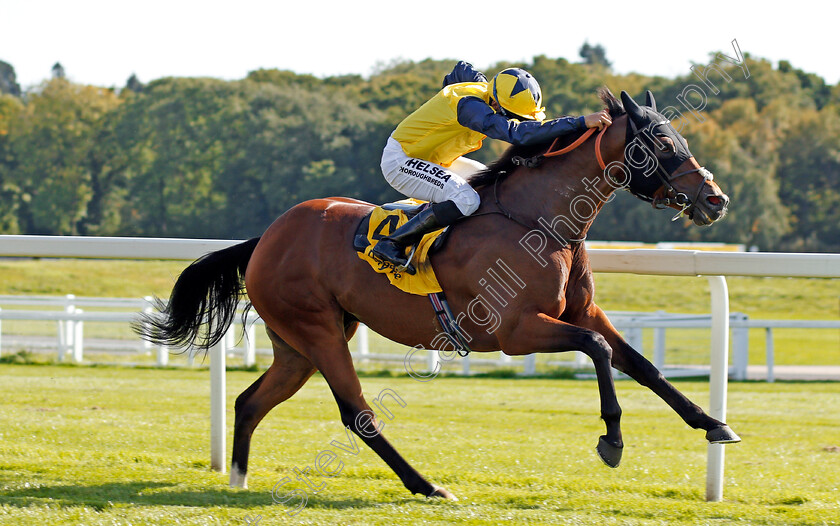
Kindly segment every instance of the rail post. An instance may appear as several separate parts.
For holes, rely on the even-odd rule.
[[[226,445],[226,416],[225,412],[226,394],[225,376],[226,366],[226,337],[222,337],[220,341],[210,349],[210,391],[211,405],[210,409],[211,417],[211,469],[222,473],[226,471],[225,457]]]
[[[536,354],[529,354],[524,357],[524,375],[528,376],[532,376],[536,374]]]
[[[143,299],[146,301],[147,305],[143,310],[144,314],[148,315],[152,313],[154,309],[153,304],[154,298],[151,296],[145,296]],[[143,339],[142,342],[142,347],[146,353],[151,353],[152,344],[150,341]],[[147,328],[147,324],[144,323],[144,329]]]
[[[439,370],[441,361],[439,351],[434,349],[427,349],[428,355],[428,372],[435,373]]]
[[[629,327],[626,331],[626,340],[628,344],[641,354],[644,354],[643,343],[643,329],[640,327]],[[635,319],[631,321],[636,321]]]
[[[75,324],[70,320],[58,321],[59,329],[59,361],[63,362],[67,351],[71,349],[75,341],[74,332]],[[74,306],[75,295],[71,294],[65,295],[65,312],[72,315],[75,311],[75,304]]]
[[[747,376],[749,345],[749,328],[745,326],[732,327],[733,364],[735,371],[733,377],[736,380],[746,380]],[[737,322],[743,322],[749,318],[741,313],[735,313],[732,317]]]
[[[163,367],[168,365],[169,356],[169,352],[167,347],[163,345],[159,345],[157,349],[157,365]]]
[[[72,321],[68,320],[68,324],[72,325],[73,327],[72,354],[74,362],[79,363],[83,361],[83,321],[81,319]],[[75,308],[72,314],[83,314],[83,309]]]
[[[657,327],[653,329],[653,362],[655,367],[661,370],[664,365],[666,348],[666,331],[665,327]],[[662,309],[656,312],[657,316],[663,317],[666,313]]]
[[[766,327],[766,355],[767,377],[767,382],[772,384],[775,380],[774,375],[774,343],[772,329],[771,327]]]
[[[584,352],[578,351],[574,351],[574,363],[573,367],[576,369],[581,369],[585,368],[588,364],[588,358]]]
[[[357,349],[361,363],[367,362],[370,353],[369,346],[369,330],[367,326],[363,324],[359,324],[356,334],[357,342]]]
[[[727,390],[728,378],[729,302],[727,284],[724,276],[707,276],[710,288],[712,317],[711,322],[711,337],[710,402],[709,415],[722,422],[726,421]],[[708,444],[707,456],[706,500],[713,502],[721,501],[723,496],[724,451],[724,444]]]
[[[245,333],[245,340],[244,363],[245,367],[252,367],[256,362],[256,337],[255,318],[248,317],[250,318],[244,322],[246,324]]]

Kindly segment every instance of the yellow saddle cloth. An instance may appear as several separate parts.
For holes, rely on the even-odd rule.
[[[391,284],[403,291],[413,294],[424,295],[443,291],[434,273],[429,254],[435,242],[446,229],[441,229],[427,234],[421,239],[411,260],[418,272],[414,275],[396,271],[394,265],[376,260],[370,255],[372,250],[380,239],[390,234],[409,220],[411,216],[405,212],[415,211],[414,207],[425,203],[411,198],[387,206],[397,205],[402,208],[386,209],[381,206],[373,209],[371,213],[362,220],[356,232],[354,245],[360,258],[368,262],[376,272],[386,274]]]

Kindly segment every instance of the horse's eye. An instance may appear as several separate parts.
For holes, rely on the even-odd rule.
[[[657,136],[656,146],[662,154],[674,154],[676,151],[675,144],[671,138],[663,135]]]

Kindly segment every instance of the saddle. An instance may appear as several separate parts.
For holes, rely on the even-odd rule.
[[[441,287],[437,279],[429,256],[443,247],[450,231],[449,227],[426,234],[418,243],[411,248],[411,261],[418,271],[413,275],[398,271],[392,264],[375,259],[370,254],[378,241],[391,233],[430,204],[412,198],[376,207],[362,219],[355,232],[353,243],[359,257],[370,264],[374,271],[387,275],[390,283],[405,292],[418,295],[428,296],[440,326],[453,348],[462,356],[466,356],[471,350],[468,343],[451,310]]]
[[[377,243],[430,204],[412,198],[376,207],[362,219],[355,232],[353,243],[359,257],[368,262],[375,271],[387,275],[390,283],[405,292],[420,295],[442,292],[442,289],[435,275],[430,256],[443,247],[448,236],[449,227],[425,235],[419,242],[410,249],[412,263],[417,269],[417,273],[413,275],[398,271],[393,265],[373,258],[370,254]]]

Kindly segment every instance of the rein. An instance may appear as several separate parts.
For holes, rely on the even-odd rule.
[[[571,144],[559,150],[552,151],[559,140],[557,137],[545,153],[529,158],[524,158],[517,155],[510,160],[517,166],[523,166],[531,168],[538,166],[544,157],[554,157],[562,155],[572,151],[588,140],[595,132],[597,128],[590,128]],[[525,223],[512,215],[501,203],[498,197],[498,190],[499,177],[497,177],[494,182],[493,190],[495,206],[500,210],[478,214],[473,214],[472,218],[481,215],[499,214],[531,230],[535,228]],[[601,139],[609,126],[604,126],[597,135],[595,145],[596,158],[602,170],[607,169],[601,154]],[[569,244],[576,244],[585,241],[585,237],[578,239],[568,239]],[[542,230],[538,225],[537,230]]]
[[[588,140],[596,130],[596,128],[590,128],[573,142],[567,146],[559,150],[553,150],[560,138],[555,138],[546,152],[532,157],[526,158],[519,156],[515,156],[511,158],[511,162],[516,165],[531,168],[538,166],[544,158],[560,156],[570,152],[574,150]],[[609,126],[604,126],[599,133],[596,139],[595,147],[596,157],[600,167],[602,170],[607,169],[600,152],[601,139]]]
[[[560,139],[556,138],[548,150],[541,157],[553,157],[562,155],[572,151],[587,141],[596,130],[596,128],[589,128],[588,130],[571,144],[559,150],[553,151],[552,150]],[[601,154],[601,140],[608,127],[609,126],[604,126],[601,130],[596,138],[595,147],[596,158],[601,169],[605,170],[606,166]]]

